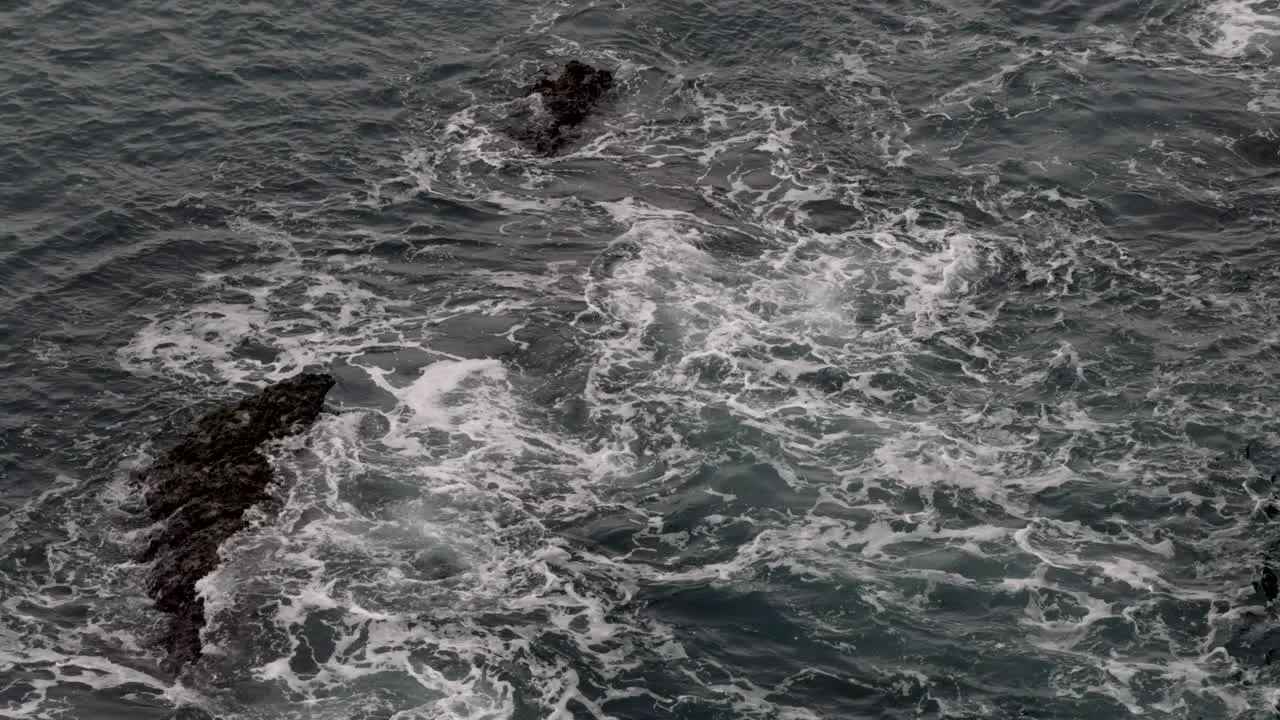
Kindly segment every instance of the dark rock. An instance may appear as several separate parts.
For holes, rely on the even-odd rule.
[[[1255,165],[1267,167],[1280,166],[1280,137],[1272,132],[1261,132],[1238,139],[1234,144],[1235,152],[1249,162]]]
[[[1254,582],[1255,589],[1263,595],[1268,602],[1275,600],[1277,596],[1280,596],[1280,579],[1272,568],[1268,566],[1263,566],[1259,580]]]
[[[174,616],[163,641],[169,653],[169,667],[175,671],[200,656],[199,634],[205,623],[203,603],[196,595],[195,583],[217,567],[219,545],[247,524],[243,513],[253,505],[274,503],[268,489],[273,477],[270,464],[259,448],[265,443],[299,433],[312,425],[323,408],[324,398],[335,381],[327,374],[303,373],[270,386],[257,395],[213,411],[200,420],[195,430],[142,474],[148,515],[158,526],[140,560],[153,563],[147,589],[159,609]]]
[[[540,95],[547,116],[544,123],[528,132],[528,137],[539,154],[550,156],[562,149],[572,138],[571,131],[584,121],[607,91],[613,86],[613,74],[607,70],[597,69],[575,60],[568,61],[559,74],[554,76],[544,72],[529,85],[524,88],[523,96]]]
[[[825,393],[840,393],[851,378],[847,372],[831,366],[827,366],[819,369],[797,375],[797,382],[810,385]]]

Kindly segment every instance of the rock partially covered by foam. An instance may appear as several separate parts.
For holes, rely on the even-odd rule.
[[[558,75],[543,72],[529,85],[524,88],[524,96],[539,94],[547,115],[545,122],[530,130],[529,137],[538,153],[548,156],[556,154],[572,139],[572,129],[581,124],[589,115],[614,82],[612,73],[607,70],[597,69],[575,60],[567,62]]]
[[[201,419],[193,431],[141,475],[149,518],[157,523],[156,531],[140,560],[153,563],[147,589],[159,609],[174,616],[163,641],[169,653],[169,667],[175,671],[201,655],[199,634],[205,623],[203,602],[196,596],[195,583],[217,567],[219,545],[246,526],[245,511],[255,505],[273,503],[269,488],[273,478],[270,464],[260,448],[265,443],[302,432],[314,423],[335,380],[328,374],[303,373],[270,386],[255,396],[215,410]]]

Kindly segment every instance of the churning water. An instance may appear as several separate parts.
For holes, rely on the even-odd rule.
[[[159,719],[185,703],[225,718],[427,719],[1269,718],[1280,695],[1278,620],[1254,582],[1280,536],[1270,511],[1280,459],[1280,309],[1279,4],[1263,0],[1014,3],[598,2],[176,4],[168,0],[38,2],[0,8],[0,369],[0,717]],[[306,368],[337,374],[330,413],[305,437],[274,450],[285,507],[227,543],[221,568],[200,584],[210,615],[205,658],[179,681],[161,674],[155,639],[163,620],[143,593],[137,489],[128,477],[210,408]],[[537,158],[510,138],[526,109],[516,89],[538,70],[572,57],[615,70],[620,85],[562,158]]]

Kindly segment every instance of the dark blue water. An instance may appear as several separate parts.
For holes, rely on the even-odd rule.
[[[159,719],[188,704],[225,718],[447,718],[1269,718],[1278,696],[1276,612],[1253,584],[1280,537],[1267,511],[1280,461],[1280,245],[1277,240],[1280,6],[1235,0],[1116,3],[432,3],[180,4],[37,2],[0,8],[0,717]],[[333,414],[275,456],[284,508],[226,543],[222,567],[201,584],[210,620],[202,661],[176,680],[159,670],[161,617],[143,592],[137,489],[128,478],[209,409],[304,368],[334,372]],[[615,70],[620,86],[562,158],[537,158],[512,138],[530,111],[517,90],[537,71],[572,57]]]

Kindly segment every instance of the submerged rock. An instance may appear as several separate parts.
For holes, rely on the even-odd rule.
[[[327,374],[303,373],[268,387],[257,395],[213,411],[201,419],[193,431],[141,475],[149,518],[159,525],[140,560],[153,563],[147,589],[159,609],[174,616],[163,640],[169,655],[169,666],[175,671],[200,656],[199,634],[205,623],[203,602],[196,596],[195,583],[217,567],[219,545],[247,524],[243,513],[252,506],[273,501],[268,490],[273,472],[260,447],[266,442],[297,434],[312,425],[323,408],[324,398],[335,381]]]
[[[1280,594],[1280,578],[1270,566],[1264,565],[1262,568],[1259,579],[1254,581],[1254,586],[1257,591],[1264,596],[1267,602],[1275,600]]]
[[[1257,166],[1270,167],[1280,166],[1280,137],[1273,132],[1267,132],[1250,135],[1239,139],[1234,143],[1234,150],[1247,161]]]
[[[609,70],[597,69],[576,60],[570,60],[557,76],[544,72],[529,85],[524,88],[523,96],[540,95],[547,117],[544,122],[530,129],[527,135],[538,153],[547,156],[553,155],[563,148],[572,137],[571,131],[586,119],[603,96],[613,85],[613,75]]]

